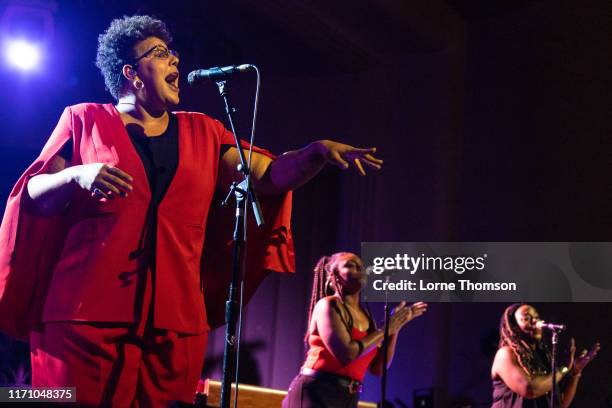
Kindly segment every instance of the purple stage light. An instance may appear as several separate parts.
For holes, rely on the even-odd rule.
[[[2,43],[5,60],[8,66],[24,72],[32,72],[38,69],[43,58],[44,49],[51,45],[54,31],[54,22],[52,13],[58,8],[55,0],[8,0],[3,3],[8,3],[4,11],[0,13],[0,38]]]
[[[19,40],[8,40],[5,44],[5,56],[7,63],[14,67],[23,71],[31,71],[38,67],[38,65],[41,59],[41,49],[35,44],[21,39]]]

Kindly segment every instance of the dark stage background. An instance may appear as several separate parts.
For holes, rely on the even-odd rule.
[[[286,389],[302,362],[307,301],[310,295],[311,269],[319,256],[339,250],[359,251],[361,241],[612,241],[612,191],[607,180],[612,173],[612,49],[612,1],[551,1],[432,0],[424,2],[365,0],[349,2],[254,0],[220,2],[63,0],[30,2],[52,8],[54,35],[48,48],[42,73],[25,75],[0,67],[0,121],[5,129],[0,137],[1,194],[6,197],[14,180],[39,151],[66,105],[87,101],[111,102],[94,64],[97,37],[114,17],[137,12],[154,14],[167,22],[175,35],[175,48],[181,51],[181,109],[202,111],[223,119],[222,102],[213,84],[189,89],[185,77],[191,69],[249,62],[261,67],[263,78],[257,143],[279,153],[325,137],[363,146],[377,146],[385,164],[382,172],[363,178],[331,168],[295,193],[293,222],[297,248],[298,272],[293,276],[270,276],[247,308],[243,345],[243,380],[250,383]],[[497,324],[504,304],[432,304],[426,316],[410,324],[401,334],[398,352],[389,374],[389,395],[397,407],[411,406],[414,389],[433,388],[436,408],[489,406],[491,391],[489,372],[497,341]],[[542,317],[567,323],[580,346],[602,341],[602,353],[585,372],[573,407],[612,407],[612,308],[607,304],[538,304]],[[0,384],[27,381],[27,346],[0,336]],[[254,81],[247,74],[233,81],[234,103],[241,108],[241,131],[246,132]],[[216,331],[209,342],[206,373],[219,378],[223,335]],[[363,400],[378,399],[377,379],[368,376]]]

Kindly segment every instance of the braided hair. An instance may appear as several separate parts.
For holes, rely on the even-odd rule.
[[[500,338],[498,348],[507,346],[511,349],[517,360],[521,368],[529,375],[543,375],[547,374],[549,370],[548,363],[551,357],[550,352],[544,342],[537,342],[535,351],[531,347],[531,341],[520,328],[516,320],[515,314],[518,309],[527,304],[521,303],[516,303],[507,307],[504,312],[500,321]]]
[[[342,304],[344,304],[345,298],[339,279],[337,268],[334,267],[335,262],[341,257],[347,255],[353,255],[347,252],[338,252],[328,256],[322,256],[314,267],[314,275],[307,324],[308,324],[304,339],[305,344],[308,342],[310,323],[313,315],[314,309],[318,301],[327,296],[335,295],[339,297]],[[348,321],[344,323],[350,333],[353,327],[353,317],[347,309],[348,315]],[[367,315],[371,328],[375,326],[369,307],[366,303],[367,311]]]

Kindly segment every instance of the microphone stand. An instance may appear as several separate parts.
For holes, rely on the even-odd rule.
[[[552,386],[551,393],[550,408],[556,408],[560,406],[559,391],[557,382],[556,377],[556,368],[557,364],[556,359],[556,352],[558,340],[559,331],[553,329],[551,342],[552,346],[551,368],[552,376]]]
[[[387,354],[389,337],[389,327],[390,311],[388,299],[388,289],[385,291],[384,319],[384,334],[382,346],[383,359],[383,363],[381,381],[381,402],[380,407],[383,408],[386,406],[386,393],[388,365],[388,358]],[[389,276],[386,276],[386,283],[389,284]],[[384,286],[388,288],[388,285]]]
[[[264,222],[262,213],[251,180],[250,170],[234,126],[233,114],[237,111],[229,102],[227,81],[220,81],[216,84],[225,103],[225,107],[240,159],[238,170],[246,177],[240,184],[232,183],[230,190],[222,205],[226,205],[233,192],[236,203],[235,223],[233,235],[232,264],[232,274],[228,297],[225,308],[225,320],[226,324],[221,393],[221,408],[229,408],[231,396],[231,380],[234,370],[236,375],[236,392],[235,403],[237,403],[238,393],[238,354],[240,338],[236,336],[236,328],[238,320],[242,312],[242,293],[244,282],[244,268],[246,235],[246,209],[250,200],[258,225],[262,225]]]

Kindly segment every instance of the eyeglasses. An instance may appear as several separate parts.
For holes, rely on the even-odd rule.
[[[142,59],[152,54],[154,58],[163,59],[161,60],[167,59],[171,55],[178,59],[180,54],[175,50],[171,50],[161,45],[156,45],[151,48],[139,57],[134,60],[134,64],[135,64]]]
[[[179,55],[178,51],[171,50],[163,46],[158,44],[146,51],[145,53],[133,60],[132,64],[135,68],[138,62],[149,55],[152,54],[154,58],[162,59],[163,60],[168,59],[170,55],[171,55],[178,59]],[[120,84],[122,80],[123,74],[120,74],[117,78],[117,84]]]

